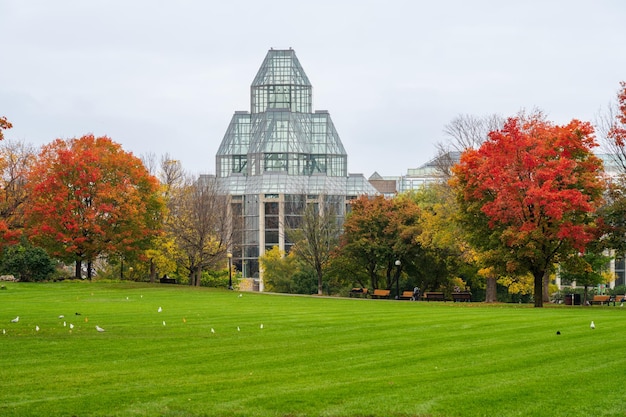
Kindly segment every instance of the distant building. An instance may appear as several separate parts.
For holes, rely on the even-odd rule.
[[[216,175],[219,185],[230,195],[233,235],[231,248],[233,263],[245,278],[257,278],[263,291],[262,275],[259,266],[259,256],[276,245],[287,253],[292,245],[285,232],[287,228],[298,224],[298,218],[307,204],[316,204],[321,211],[331,206],[341,224],[344,218],[349,200],[363,194],[377,194],[376,189],[360,174],[347,174],[347,154],[327,110],[312,111],[312,86],[293,50],[278,50],[270,49],[251,85],[250,111],[235,111],[216,155]]]
[[[447,169],[459,162],[461,153],[459,152],[450,152],[444,155],[435,157],[426,163],[416,168],[409,168],[406,175],[394,176],[382,176],[376,172],[370,176],[368,180],[379,192],[387,197],[392,197],[399,193],[413,190],[417,190],[431,184],[438,182],[445,181],[447,177],[443,173]]]

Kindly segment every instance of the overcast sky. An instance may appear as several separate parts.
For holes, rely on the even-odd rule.
[[[152,153],[158,156],[168,153],[192,173],[215,173],[215,154],[235,110],[249,110],[250,85],[268,50],[293,48],[314,87],[313,109],[329,111],[348,154],[348,168],[351,173],[401,175],[435,157],[435,144],[445,140],[442,128],[459,114],[511,116],[521,109],[541,108],[558,125],[574,118],[593,122],[601,110],[614,101],[621,81],[626,80],[626,0],[491,0],[383,1],[361,0],[272,0],[189,1],[127,0],[0,0],[0,112],[15,125],[4,136],[39,146],[58,138],[80,137],[85,134],[106,135],[137,155]]]

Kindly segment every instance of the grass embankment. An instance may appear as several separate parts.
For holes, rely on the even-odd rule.
[[[234,292],[163,285],[82,283],[29,284],[8,283],[0,296],[0,346],[0,416],[528,416],[624,416],[626,408],[626,309],[617,307],[561,307],[534,309],[529,306],[407,302],[286,296]],[[96,332],[95,325],[105,328],[105,333]],[[19,323],[9,323],[18,314]],[[593,319],[597,329],[588,328]]]

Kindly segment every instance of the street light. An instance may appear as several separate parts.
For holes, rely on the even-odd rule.
[[[227,253],[228,263],[228,271],[229,281],[228,288],[229,290],[233,290],[232,279],[232,253],[228,252],[230,253]]]
[[[395,275],[396,281],[396,299],[398,300],[400,299],[399,294],[399,280],[401,264],[401,262],[399,259],[395,261],[396,271],[396,277]]]

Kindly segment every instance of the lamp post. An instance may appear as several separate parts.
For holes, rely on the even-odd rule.
[[[400,299],[399,294],[399,279],[401,264],[401,262],[398,258],[395,262],[396,270],[396,277],[395,275],[396,281],[396,300],[398,300]]]
[[[228,275],[229,279],[228,288],[229,290],[233,290],[232,281],[232,253],[228,252],[230,253],[227,253],[228,263]]]

